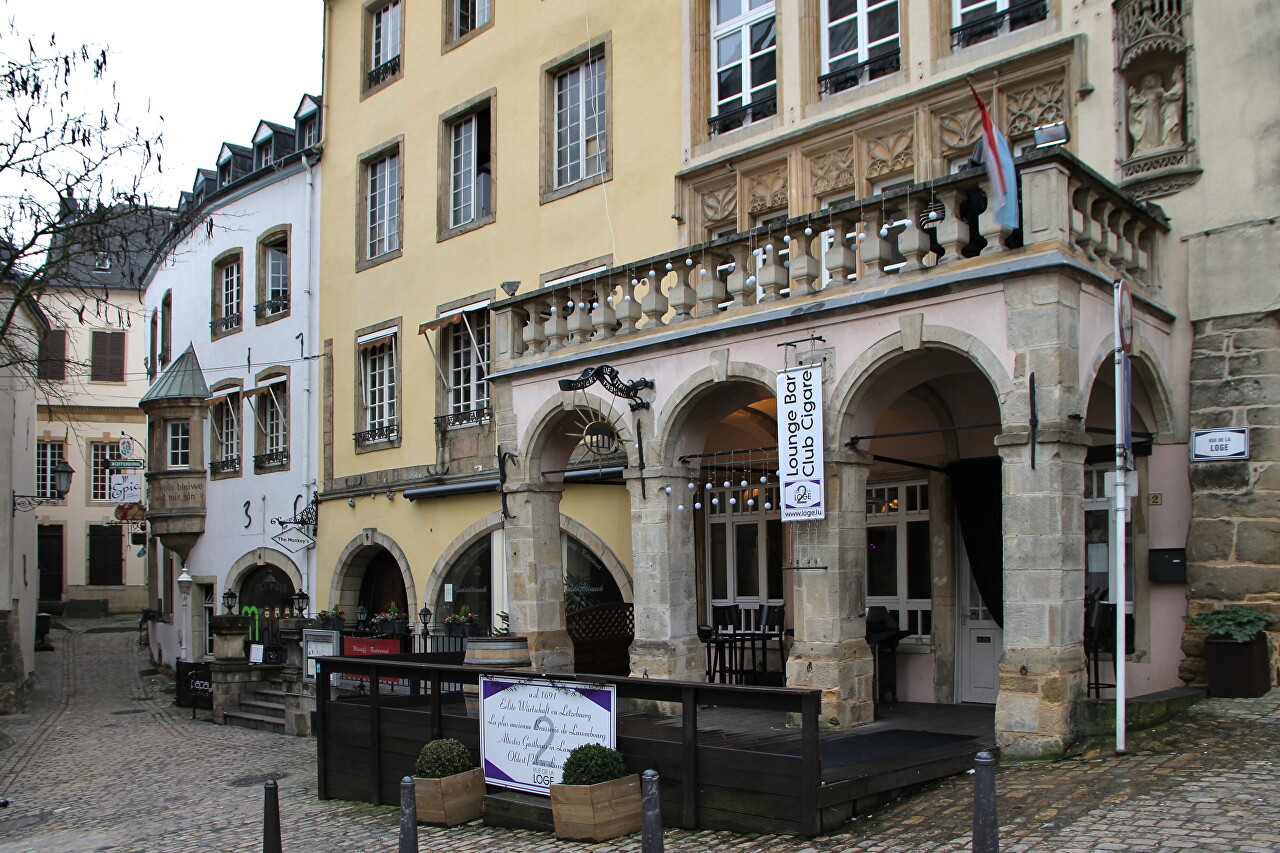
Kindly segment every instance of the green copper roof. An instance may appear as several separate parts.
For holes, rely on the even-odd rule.
[[[210,393],[192,345],[190,345],[164,372],[139,401],[144,403],[168,399],[207,399]]]

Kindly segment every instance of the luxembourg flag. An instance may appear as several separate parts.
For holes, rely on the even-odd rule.
[[[983,129],[983,159],[990,179],[992,208],[996,221],[1010,230],[1018,228],[1020,222],[1016,178],[1012,156],[1006,139],[994,126],[988,107],[971,84],[970,89],[980,111]]]

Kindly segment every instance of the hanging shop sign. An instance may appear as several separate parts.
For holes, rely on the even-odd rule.
[[[599,743],[613,749],[616,741],[616,690],[614,686],[571,681],[482,676],[480,684],[481,754],[486,783],[542,795],[549,795],[549,785],[560,782],[563,763],[573,749],[582,744]]]
[[[304,549],[314,547],[315,539],[299,527],[289,527],[272,536],[272,540],[292,553],[296,553]]]
[[[1249,437],[1249,427],[1208,430],[1194,430],[1191,447],[1192,461],[1233,460],[1246,460],[1250,458]]]
[[[822,364],[817,364],[779,371],[777,391],[779,472],[781,483],[781,520],[785,522],[822,520],[825,516],[822,397]]]

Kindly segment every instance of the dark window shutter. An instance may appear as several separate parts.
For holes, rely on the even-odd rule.
[[[52,330],[45,333],[40,342],[38,361],[38,379],[64,380],[66,376],[66,330]]]
[[[92,352],[91,381],[124,381],[125,339],[125,332],[114,332],[94,331],[92,335]]]
[[[122,585],[124,561],[123,556],[123,526],[115,525],[89,525],[89,550],[88,581],[90,585]]]

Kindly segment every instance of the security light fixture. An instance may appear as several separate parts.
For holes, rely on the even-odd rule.
[[[366,620],[368,616],[368,610],[363,604],[356,607],[357,627],[358,630],[364,630]]]
[[[238,596],[233,590],[227,589],[222,596],[222,602],[228,614],[233,614]]]
[[[292,597],[294,608],[300,617],[305,614],[310,599],[308,594],[299,588]]]
[[[1044,125],[1034,129],[1034,145],[1037,150],[1066,144],[1070,139],[1070,134],[1065,122],[1060,121],[1055,123]]]
[[[521,280],[510,280],[501,282],[501,287],[508,297],[513,297],[516,293],[521,284]]]

